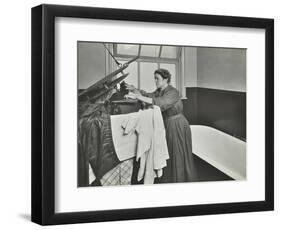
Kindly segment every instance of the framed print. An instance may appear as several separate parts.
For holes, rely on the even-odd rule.
[[[274,205],[274,19],[240,17],[85,7],[50,5],[40,5],[32,9],[32,221],[42,225],[185,216],[273,210]]]

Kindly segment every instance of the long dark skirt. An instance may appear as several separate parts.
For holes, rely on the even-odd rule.
[[[170,159],[167,162],[167,167],[165,167],[163,171],[163,175],[161,178],[157,178],[156,183],[166,183],[185,182],[196,181],[197,175],[193,160],[192,146],[191,131],[189,123],[182,113],[169,118],[165,120],[166,133],[166,137]]]

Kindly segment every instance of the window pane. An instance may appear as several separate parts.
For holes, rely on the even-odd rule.
[[[117,52],[118,54],[129,55],[137,56],[138,54],[139,49],[139,45],[123,44],[117,44]]]
[[[141,50],[140,55],[142,56],[153,57],[157,57],[159,56],[160,46],[148,45],[141,45]]]
[[[166,69],[170,72],[171,76],[171,80],[170,84],[176,88],[177,87],[176,82],[176,66],[175,64],[171,64],[162,63],[160,64],[160,68],[162,68]]]
[[[155,91],[156,88],[154,78],[154,72],[157,68],[157,63],[150,63],[140,62],[140,89],[142,89],[148,92],[152,92]]]
[[[136,87],[138,87],[138,69],[137,69],[138,67],[137,62],[134,62],[130,64],[129,65],[123,72],[126,74],[126,73],[130,73],[129,74],[124,80],[126,83],[134,85]],[[123,64],[127,61],[118,61],[122,64]],[[123,75],[121,74],[117,75],[119,76]]]
[[[177,58],[177,56],[178,48],[174,46],[164,46],[162,47],[161,56],[163,58]]]

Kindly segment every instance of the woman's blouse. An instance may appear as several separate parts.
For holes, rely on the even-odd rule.
[[[159,106],[162,112],[163,118],[165,119],[183,112],[183,105],[178,91],[177,89],[170,85],[169,85],[164,89],[162,90],[158,89],[151,93],[148,93],[142,90],[139,92],[144,96],[152,98],[152,103],[155,105]]]

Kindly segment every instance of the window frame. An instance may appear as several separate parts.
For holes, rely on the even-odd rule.
[[[174,87],[178,89],[178,90],[182,96],[182,98],[185,98],[185,91],[182,86],[183,80],[181,76],[183,76],[182,62],[182,58],[184,50],[184,48],[180,46],[176,46],[178,47],[177,57],[175,59],[173,58],[163,58],[161,57],[162,47],[168,45],[159,45],[160,47],[159,53],[158,57],[155,57],[141,56],[135,61],[137,64],[137,71],[138,75],[137,79],[138,83],[137,88],[140,89],[140,63],[142,62],[155,63],[157,64],[157,68],[160,68],[160,64],[175,64],[175,81],[176,83]],[[116,44],[112,44],[111,49],[113,52],[114,57],[119,61],[128,61],[135,57],[140,55],[142,44],[139,44],[139,46],[138,55],[135,56],[131,55],[117,54],[117,46],[118,44],[122,44],[124,43],[120,43]],[[109,65],[107,65],[111,67],[111,72],[115,70],[116,66],[113,61],[108,60]],[[108,55],[109,60],[113,58]],[[149,45],[151,44],[146,44]]]

